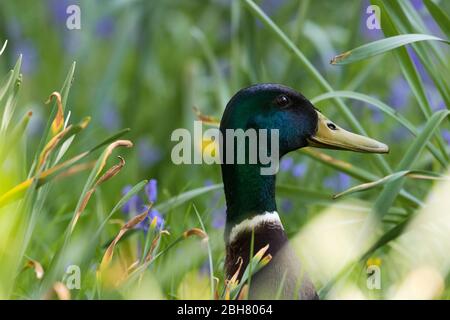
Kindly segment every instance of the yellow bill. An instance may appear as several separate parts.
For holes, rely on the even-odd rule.
[[[349,150],[357,152],[376,153],[389,153],[389,147],[385,144],[370,138],[355,134],[345,130],[335,124],[319,112],[317,110],[318,118],[318,124],[316,133],[308,139],[309,146],[313,147],[334,149]]]

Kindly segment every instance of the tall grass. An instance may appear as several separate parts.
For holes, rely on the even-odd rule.
[[[223,218],[223,201],[219,167],[177,167],[170,162],[170,132],[177,127],[189,127],[196,115],[191,111],[194,106],[218,118],[230,96],[242,86],[265,81],[286,83],[304,93],[318,108],[358,133],[375,137],[391,145],[390,156],[368,156],[304,149],[292,156],[294,163],[308,167],[305,173],[291,175],[292,168],[279,174],[277,193],[279,204],[289,199],[293,213],[279,205],[287,233],[303,258],[322,298],[347,297],[380,298],[402,297],[408,285],[418,274],[430,280],[422,298],[444,298],[450,295],[448,283],[450,261],[446,255],[449,216],[444,210],[439,218],[429,210],[449,208],[445,197],[436,197],[448,191],[449,144],[445,139],[450,105],[448,5],[425,0],[421,14],[407,1],[370,1],[381,8],[382,37],[374,41],[361,37],[356,27],[343,25],[341,16],[357,23],[366,10],[353,1],[329,14],[329,20],[317,13],[330,5],[311,1],[287,2],[275,9],[262,2],[244,0],[227,3],[213,2],[207,6],[173,2],[149,2],[111,3],[103,11],[97,4],[90,7],[92,14],[86,18],[86,29],[93,30],[96,21],[110,17],[118,18],[115,32],[105,40],[91,39],[83,28],[78,35],[62,30],[59,41],[55,35],[34,35],[26,19],[19,21],[41,48],[46,43],[41,70],[28,73],[30,58],[13,54],[22,37],[11,39],[0,48],[0,67],[13,66],[0,83],[0,298],[26,299],[43,298],[101,299],[108,298],[244,298],[253,273],[269,261],[262,251],[255,253],[242,282],[223,278],[223,226],[215,226],[215,217]],[[404,109],[391,104],[387,96],[394,76],[403,78],[409,88],[401,93],[410,97]],[[375,260],[382,271],[382,290],[368,290],[366,268]],[[151,140],[161,151],[158,161],[147,166],[142,145]],[[158,178],[160,195],[154,204],[145,196],[149,178]],[[124,215],[121,211],[136,199],[144,199],[145,213],[135,211]],[[75,53],[66,52],[62,60],[58,42],[80,41]],[[81,288],[72,288],[70,265],[80,268]],[[338,173],[350,178],[350,185],[326,186]],[[7,18],[23,4],[2,4],[2,11]],[[116,111],[120,120],[107,128],[102,118]],[[430,87],[446,108],[437,110],[430,98]],[[145,219],[151,210],[160,211],[164,224],[160,228],[157,218]],[[33,136],[33,120],[38,116],[44,119],[41,130]],[[388,133],[404,127],[407,136],[398,141]],[[372,120],[374,109],[386,116],[381,123]],[[328,57],[332,64],[323,66],[323,58],[332,49],[336,51]],[[421,232],[419,223],[427,225],[434,233]],[[409,243],[414,243],[422,257],[416,257]],[[46,26],[46,18],[36,19],[38,27]],[[315,42],[311,29],[322,36]],[[429,31],[429,20],[439,28]],[[33,5],[40,10],[47,9],[42,3]],[[421,248],[421,236],[429,251]],[[63,79],[63,66],[69,70]],[[49,95],[49,105],[43,103]]]

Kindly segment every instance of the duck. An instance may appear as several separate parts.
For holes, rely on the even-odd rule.
[[[234,275],[238,273],[237,280],[241,279],[244,271],[249,262],[251,252],[256,252],[268,245],[266,253],[272,257],[270,262],[252,276],[248,294],[248,299],[271,299],[308,300],[319,299],[315,287],[290,243],[277,210],[276,199],[276,173],[262,174],[261,168],[268,166],[259,159],[253,163],[249,161],[239,162],[235,153],[228,159],[226,154],[239,148],[235,144],[233,150],[226,147],[235,137],[225,133],[231,129],[236,130],[241,129],[245,132],[250,129],[258,130],[265,129],[269,132],[276,132],[278,139],[278,150],[273,150],[271,142],[266,141],[268,152],[278,151],[278,160],[290,152],[306,147],[323,148],[368,153],[386,153],[390,150],[387,145],[371,138],[349,132],[328,119],[306,98],[299,92],[287,86],[274,83],[260,83],[240,90],[230,99],[226,106],[221,119],[219,129],[222,135],[220,146],[222,157],[221,169],[226,205],[226,221],[224,234],[225,246],[225,257],[224,266],[226,278],[230,279]],[[246,152],[245,160],[249,160],[250,144],[248,139],[240,149]],[[257,143],[257,149],[262,144]]]

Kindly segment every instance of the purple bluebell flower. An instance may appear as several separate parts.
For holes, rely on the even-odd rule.
[[[214,209],[211,214],[212,216],[212,220],[211,224],[213,228],[219,229],[224,227],[226,220],[226,209],[224,205],[223,207]],[[222,192],[220,191],[215,191],[209,202],[209,208],[213,208],[217,207],[222,196]],[[211,186],[215,183],[213,181],[208,179],[204,183],[205,187]]]
[[[148,226],[156,217],[156,229],[162,230],[161,229],[163,228],[164,224],[164,220],[162,217],[162,216],[157,209],[151,209],[148,216],[148,221],[147,228],[148,230]]]
[[[121,119],[116,106],[113,104],[105,104],[101,109],[101,117],[100,119],[102,124],[106,129],[110,131],[114,131],[118,130],[121,126]]]
[[[281,209],[283,213],[290,213],[293,209],[294,206],[293,202],[289,199],[283,199],[281,203]]]
[[[74,1],[70,0],[50,0],[49,3],[51,14],[52,12],[53,19],[56,25],[59,26],[65,27],[66,25],[66,21],[68,17],[67,10],[68,6],[69,6],[73,4],[79,5],[79,2],[75,0]]]
[[[379,123],[383,122],[384,118],[384,114],[380,109],[376,108],[372,108],[372,119],[374,123]]]
[[[287,1],[281,0],[263,0],[261,4],[261,9],[262,7],[263,11],[270,15],[274,13],[282,7],[286,2]]]
[[[77,5],[81,7],[80,1],[76,0],[52,0],[48,2],[49,6],[49,10],[51,13],[53,22],[57,31],[59,31],[62,41],[64,50],[68,53],[75,55],[79,50],[82,46],[82,34],[78,29],[72,30],[67,30],[66,23],[68,18],[70,14],[67,13],[67,8],[71,5]]]
[[[201,266],[199,269],[199,274],[203,276],[206,276],[210,274],[210,266],[208,258]]]
[[[162,155],[160,150],[159,148],[155,146],[149,141],[147,139],[141,138],[140,140],[139,138],[137,145],[140,164],[145,168],[151,167],[152,166],[161,160]]]
[[[415,10],[416,9],[418,11],[422,10],[423,6],[424,8],[423,1],[421,0],[411,0],[411,3]]]
[[[103,17],[96,23],[95,30],[96,35],[101,38],[109,38],[114,34],[115,30],[115,22],[112,16],[106,16],[104,17]]]
[[[389,102],[390,106],[396,109],[400,109],[405,107],[407,104],[409,100],[410,94],[410,89],[409,85],[405,79],[400,76],[394,80],[391,84],[391,89],[389,98]]]
[[[405,127],[401,126],[397,127],[390,133],[391,140],[398,142],[402,141],[409,137],[410,133]]]
[[[369,0],[364,0],[362,3],[361,9],[361,13],[360,26],[359,25],[361,35],[366,39],[371,40],[378,40],[384,38],[384,35],[382,29],[369,29],[367,26],[367,20],[372,13],[368,14],[366,10],[371,4]]]
[[[141,198],[136,194],[135,194],[122,206],[122,211],[127,214],[130,215],[142,212],[144,208],[144,204]],[[132,188],[132,186],[130,185],[126,185],[122,190],[122,195],[124,195],[128,193]]]
[[[34,43],[30,39],[26,39],[22,34],[22,29],[20,23],[16,19],[12,18],[6,25],[8,37],[10,40],[10,44],[12,45],[13,59],[16,60],[19,55],[22,54],[22,64],[21,71],[25,74],[32,74],[36,69],[38,65],[39,57],[38,51]],[[0,43],[3,44],[3,41]]]
[[[226,209],[225,207],[221,207],[223,208],[215,209],[212,214],[213,219],[212,220],[212,224],[213,228],[218,229],[220,229],[224,227],[226,222]]]
[[[164,225],[164,220],[162,216],[158,210],[154,208],[150,208],[150,211],[148,206],[143,204],[143,200],[138,195],[134,195],[123,207],[123,211],[129,214],[130,212],[134,215],[141,214],[144,212],[148,211],[148,214],[144,220],[139,224],[137,226],[138,229],[142,229],[145,234],[148,230],[150,225],[154,218],[156,218],[156,229],[162,229]],[[147,200],[153,203],[157,201],[157,180],[151,179],[145,187],[145,191]],[[126,186],[123,191],[124,194],[130,190],[131,186]]]
[[[413,49],[411,47],[407,47],[407,50],[422,80],[427,84],[431,84],[433,82],[432,81],[427,72],[420,59]]]
[[[351,180],[349,175],[345,174],[346,173],[339,172],[338,174],[331,177],[327,178],[324,182],[325,187],[332,189],[335,191],[338,191],[346,189],[350,187]]]
[[[423,17],[423,18],[426,28],[430,31],[428,32],[439,37],[443,37],[443,34],[439,26],[436,22],[434,18],[431,15],[427,15]]]
[[[38,63],[38,53],[33,43],[29,40],[24,40],[16,42],[14,46],[14,50],[15,56],[22,54],[22,64],[21,71],[25,74],[33,74],[37,67]]]
[[[341,189],[345,189],[349,188],[351,184],[351,180],[350,176],[344,173],[340,172],[338,173],[339,185]]]
[[[445,109],[445,104],[439,92],[436,87],[432,84],[425,85],[426,96],[428,101],[431,106],[432,110],[435,111],[443,109]]]
[[[211,214],[212,216],[212,220],[211,224],[213,228],[218,229],[220,229],[224,227],[226,222],[226,208],[227,207],[223,206],[222,207],[214,209]],[[209,202],[209,208],[213,208],[217,207],[220,200],[222,196],[222,192],[220,191],[215,191],[212,197]],[[208,179],[204,181],[204,186],[206,187],[211,186],[215,183],[212,180]]]
[[[435,111],[439,110],[443,110],[446,109],[446,105],[444,101],[441,98],[441,100],[436,103],[437,104],[432,105],[432,109]]]
[[[307,165],[304,163],[298,163],[300,164],[296,164],[292,169],[292,175],[297,178],[300,177],[301,177],[305,174],[307,169]]]
[[[407,49],[413,62],[416,67],[419,74],[424,83],[425,87],[425,91],[427,99],[431,106],[433,110],[438,110],[446,107],[442,98],[439,93],[434,83],[428,74],[426,70],[416,53],[410,48]]]
[[[207,187],[211,186],[215,183],[210,179],[208,179],[204,181],[204,186]]]
[[[442,132],[442,136],[448,145],[450,146],[450,131],[445,129]]]
[[[284,172],[289,171],[294,163],[294,161],[292,157],[284,157],[281,159],[280,166],[280,170]]]
[[[157,180],[155,179],[150,179],[150,180],[146,186],[145,185],[145,190],[148,200],[153,203],[156,202],[157,198]]]

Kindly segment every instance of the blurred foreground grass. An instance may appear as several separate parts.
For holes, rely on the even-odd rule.
[[[0,298],[69,298],[75,299],[114,298],[213,298],[211,283],[220,283],[219,292],[223,292],[223,231],[225,211],[218,166],[175,166],[170,159],[170,132],[179,127],[191,128],[196,116],[191,107],[197,107],[205,114],[219,117],[228,99],[239,89],[255,82],[278,82],[296,88],[313,101],[324,113],[354,130],[362,131],[390,145],[391,153],[383,157],[305,150],[282,160],[278,181],[278,206],[284,224],[323,298],[449,298],[449,255],[450,218],[448,172],[450,134],[447,114],[450,98],[448,44],[432,41],[418,42],[369,58],[366,50],[363,60],[339,67],[328,63],[334,56],[373,41],[402,34],[426,34],[449,40],[449,3],[425,1],[371,1],[380,7],[382,30],[366,28],[368,1],[342,1],[338,7],[334,1],[177,1],[73,1],[81,6],[82,30],[69,30],[65,27],[66,9],[72,1],[39,1],[9,1],[0,3],[0,41],[9,40],[0,58],[0,115]],[[332,200],[332,195],[364,182],[375,181],[394,172],[398,176],[341,200]],[[377,265],[381,271],[381,289],[368,290],[367,265]],[[413,179],[397,173],[417,169],[438,179]],[[78,271],[70,266],[80,267],[80,288],[70,288]],[[121,230],[125,232],[115,247],[110,245]]]

